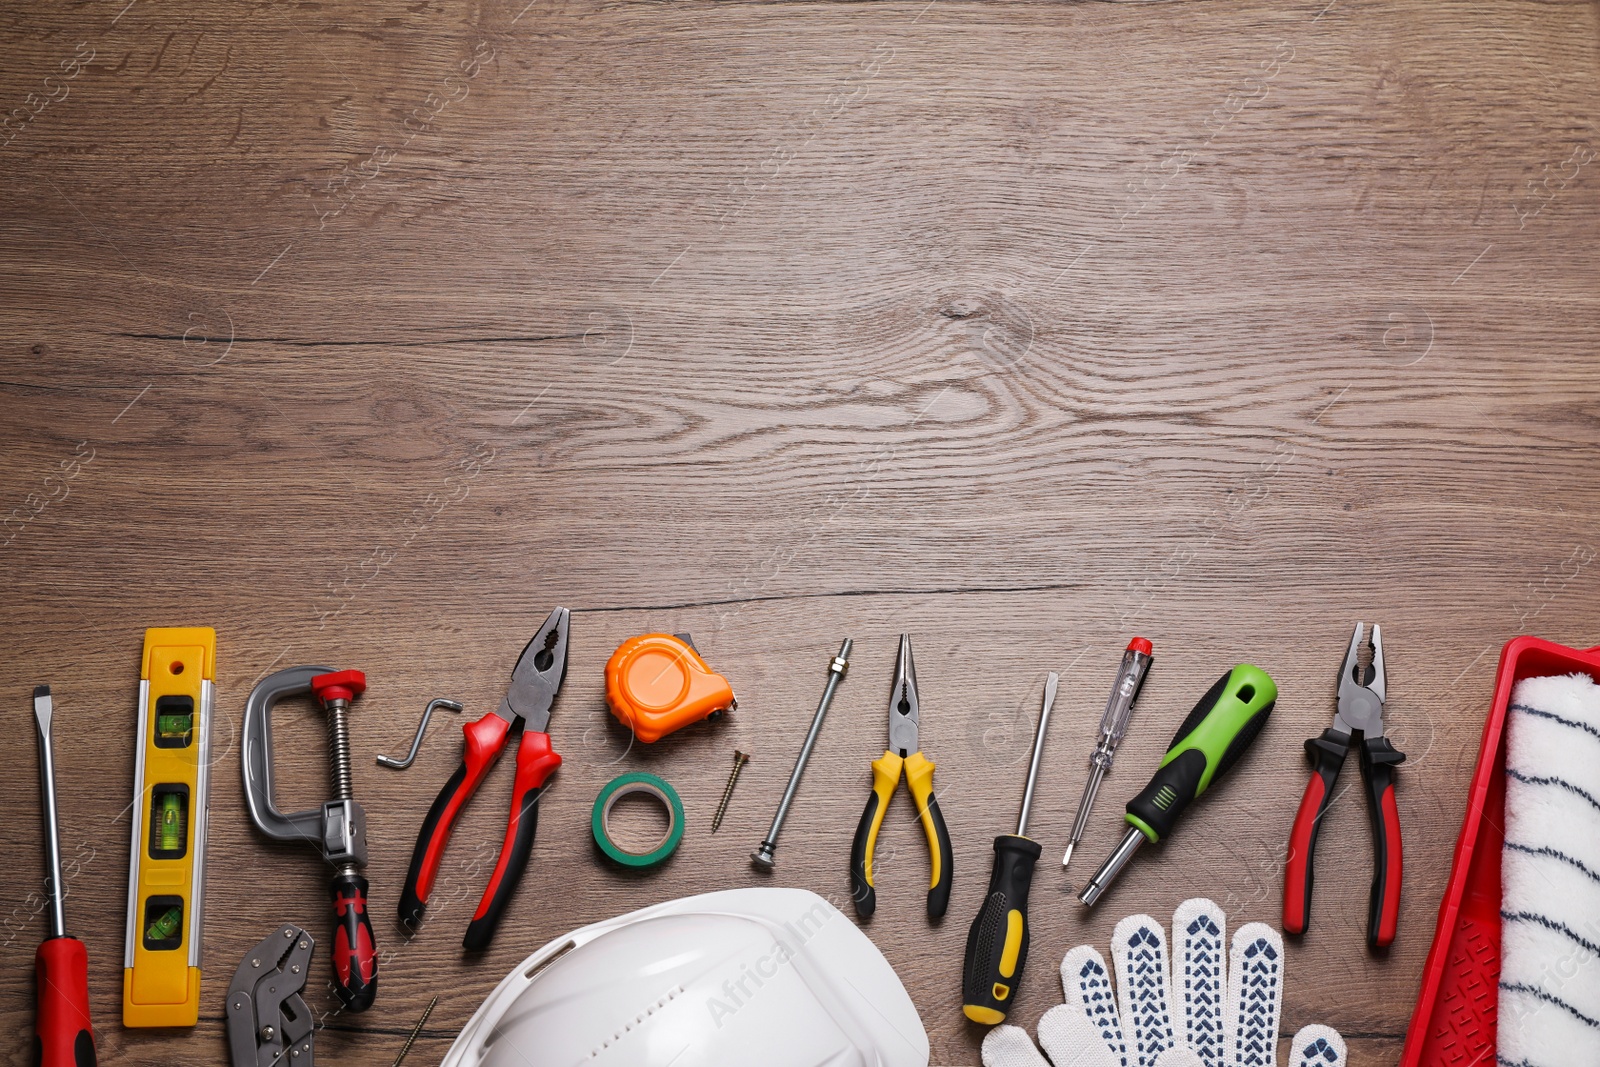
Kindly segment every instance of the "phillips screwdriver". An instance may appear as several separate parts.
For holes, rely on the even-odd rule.
[[[1111,768],[1115,751],[1126,732],[1135,702],[1151,665],[1153,648],[1146,638],[1135,636],[1126,649],[1100,725],[1096,747],[1090,758],[1090,775],[1085,787],[1062,862],[1064,868],[1069,864],[1073,851],[1083,834],[1104,776]]]
[[[963,971],[963,1013],[974,1022],[993,1025],[1004,1021],[1012,992],[1020,985],[1029,942],[1026,913],[1031,880],[1042,846],[1025,836],[1047,729],[1060,677],[1053,671],[1048,675],[1015,835],[999,835],[994,842],[995,858],[985,899],[968,932]]]
[[[42,805],[48,873],[49,934],[36,953],[37,1009],[35,1027],[39,1067],[92,1067],[97,1061],[89,1013],[86,949],[81,941],[65,934],[59,833],[51,732],[52,704],[49,685],[35,687],[33,699],[38,741]]]
[[[1274,705],[1278,687],[1267,674],[1254,666],[1242,664],[1229,671],[1204,695],[1179,728],[1156,773],[1145,788],[1126,805],[1125,821],[1130,825],[1119,845],[1079,894],[1080,903],[1091,907],[1146,841],[1156,843],[1165,839],[1189,804],[1229,770],[1257,737]]]

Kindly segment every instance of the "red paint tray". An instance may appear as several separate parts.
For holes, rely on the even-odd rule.
[[[1505,801],[1503,728],[1513,687],[1522,678],[1582,672],[1600,682],[1600,647],[1580,651],[1525,635],[1509,641],[1502,650],[1494,692],[1469,793],[1468,803],[1433,941],[1425,964],[1421,991],[1408,1028],[1400,1067],[1458,1067],[1494,1063],[1495,1055],[1500,944],[1501,859]]]

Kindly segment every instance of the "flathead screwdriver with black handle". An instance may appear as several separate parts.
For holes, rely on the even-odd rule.
[[[984,901],[969,930],[963,968],[963,1013],[972,1021],[992,1026],[1004,1021],[1014,993],[1021,980],[1029,943],[1027,908],[1031,881],[1042,846],[1025,836],[1050,715],[1059,682],[1057,673],[1048,675],[1015,835],[1000,835],[994,841],[995,859]]]
[[[93,1067],[97,1063],[95,1045],[90,1021],[87,982],[87,956],[83,943],[65,932],[60,850],[51,728],[54,710],[48,685],[35,687],[33,699],[40,765],[41,803],[45,829],[49,934],[36,953],[37,1004],[35,1026],[36,1062],[42,1067]]]
[[[1126,806],[1125,822],[1129,825],[1121,842],[1079,894],[1080,903],[1092,907],[1144,843],[1163,842],[1191,802],[1234,766],[1262,729],[1275,703],[1277,688],[1271,677],[1257,667],[1241,663],[1217,681],[1183,721],[1153,778]]]

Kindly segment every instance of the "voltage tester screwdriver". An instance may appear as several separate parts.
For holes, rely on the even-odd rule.
[[[1129,826],[1120,844],[1079,894],[1081,904],[1092,906],[1145,842],[1158,843],[1167,837],[1188,805],[1235,764],[1261,731],[1273,707],[1278,690],[1272,679],[1258,668],[1243,663],[1222,677],[1203,697],[1180,726],[1155,775],[1144,790],[1127,803],[1125,819]]]
[[[993,1025],[1004,1021],[1013,990],[1020,984],[1029,944],[1026,913],[1031,880],[1042,846],[1025,836],[1049,719],[1059,683],[1058,675],[1052,672],[1048,675],[1015,835],[999,835],[994,842],[995,858],[985,899],[969,930],[963,969],[963,1013],[977,1023]]]
[[[35,1026],[36,1062],[43,1067],[92,1067],[97,1061],[89,1014],[86,951],[82,942],[65,934],[60,848],[51,731],[53,709],[49,686],[37,686],[33,696],[40,764],[41,795],[48,873],[49,934],[36,953],[37,1009]]]
[[[1096,747],[1090,758],[1091,769],[1072,828],[1067,848],[1061,866],[1066,867],[1083,834],[1104,776],[1111,768],[1115,751],[1126,732],[1134,705],[1152,662],[1153,647],[1147,639],[1136,636],[1130,642],[1122,658],[1118,674],[1102,718]]]

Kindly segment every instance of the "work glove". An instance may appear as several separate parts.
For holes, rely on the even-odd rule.
[[[1181,903],[1173,917],[1173,962],[1169,964],[1167,934],[1150,915],[1131,915],[1118,923],[1113,934],[1116,992],[1102,955],[1091,945],[1069,950],[1060,966],[1066,1002],[1046,1012],[1038,1024],[1038,1040],[1049,1060],[1041,1055],[1023,1029],[1005,1024],[992,1030],[982,1042],[983,1067],[1213,1067],[1277,1067],[1277,1040],[1283,992],[1283,944],[1280,934],[1263,923],[1249,923],[1237,930],[1226,952],[1226,916],[1211,900],[1196,898]],[[1346,1047],[1337,1030],[1314,1024],[1296,1033],[1288,1067],[1345,1067]]]

